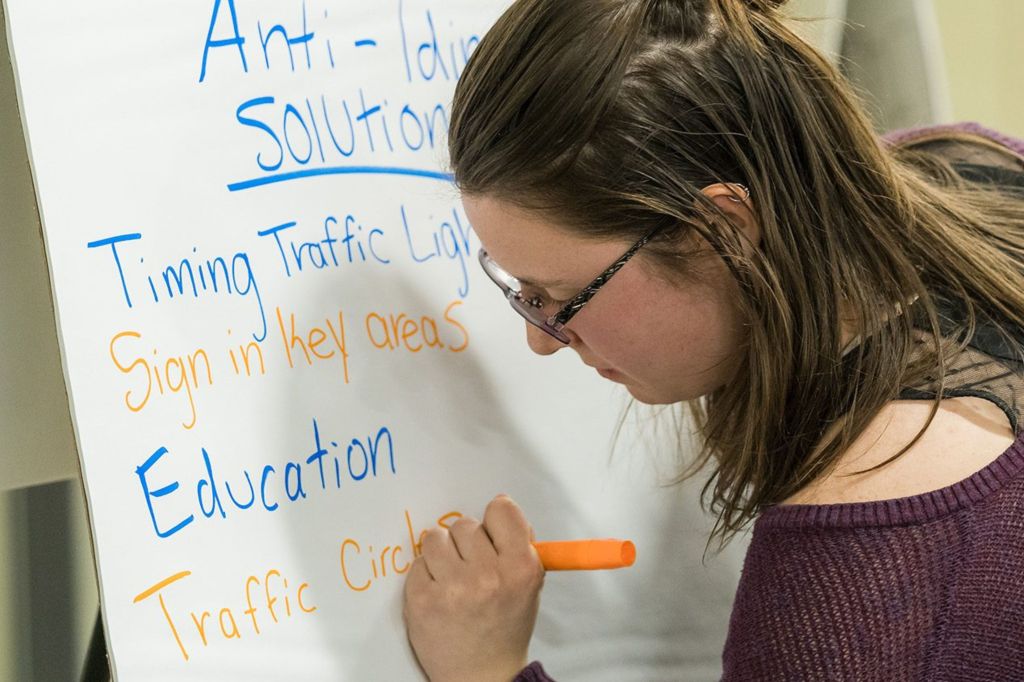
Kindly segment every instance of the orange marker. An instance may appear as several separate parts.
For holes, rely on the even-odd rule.
[[[544,542],[534,542],[533,546],[537,551],[545,570],[583,570],[614,569],[632,566],[636,557],[635,545],[630,541],[611,539],[593,539],[587,540]]]

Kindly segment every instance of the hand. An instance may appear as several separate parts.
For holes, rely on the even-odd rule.
[[[422,554],[414,562],[406,579],[404,615],[410,642],[422,668],[432,682],[509,682],[527,663],[528,646],[536,620],[544,570],[532,545],[533,533],[521,509],[507,496],[498,496],[486,507],[483,523],[467,517],[457,520],[450,529],[434,528],[427,532],[422,541]]]

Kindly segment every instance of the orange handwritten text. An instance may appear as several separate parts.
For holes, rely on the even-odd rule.
[[[165,595],[176,591],[176,603],[182,603],[181,582],[192,575],[192,571],[183,571],[170,576],[149,587],[134,598],[132,603],[139,604],[156,595],[164,619],[177,646],[185,661],[190,659],[187,643],[195,647],[196,636],[204,648],[219,634],[223,640],[242,639],[244,631],[256,636],[263,634],[262,625],[285,623],[294,616],[314,613],[317,609],[308,593],[309,584],[304,582],[295,589],[289,587],[289,581],[277,569],[271,569],[261,577],[249,574],[240,590],[239,603],[244,599],[245,609],[225,606],[216,611],[216,616],[209,610],[189,611],[190,620],[184,619],[185,610],[169,608]]]
[[[266,368],[264,354],[261,345],[254,340],[237,346],[237,355],[234,348],[228,348],[228,354],[235,374],[241,376],[243,372],[248,377],[252,377],[258,368],[258,375],[266,375]],[[228,336],[233,332],[228,329]]]
[[[289,367],[294,368],[297,361],[304,359],[307,365],[312,366],[318,361],[327,361],[337,357],[342,363],[344,383],[349,383],[349,356],[346,347],[344,320],[342,310],[337,313],[336,320],[329,317],[324,319],[326,328],[315,326],[309,327],[308,331],[296,330],[295,313],[289,313],[287,323],[281,309],[277,307],[276,312],[279,329]]]
[[[126,330],[115,335],[109,343],[109,354],[114,364],[121,373],[133,376],[138,388],[127,390],[124,397],[125,405],[133,412],[139,412],[146,407],[153,395],[155,385],[158,396],[183,394],[188,404],[189,418],[181,424],[186,429],[194,428],[197,420],[197,411],[193,392],[199,388],[202,379],[208,387],[213,385],[212,367],[206,350],[199,348],[184,356],[172,356],[162,360],[155,356],[151,362],[144,358],[138,347],[142,337],[141,332]],[[154,347],[151,355],[158,356],[158,350]]]
[[[340,545],[340,570],[343,583],[350,591],[363,592],[369,589],[379,580],[404,574],[409,570],[411,563],[421,552],[421,543],[425,529],[416,534],[413,528],[413,523],[409,512],[405,510],[406,538],[394,545],[385,545],[379,551],[372,545],[361,543],[352,538],[345,538]],[[453,521],[462,516],[457,512],[450,512],[437,519],[437,525],[447,529]]]
[[[444,312],[442,323],[443,327],[448,333],[448,342],[444,340],[437,320],[432,317],[424,315],[417,317],[402,313],[391,313],[386,315],[376,312],[369,313],[365,319],[366,332],[371,343],[378,349],[387,349],[392,351],[403,348],[412,353],[418,353],[425,348],[446,349],[452,352],[462,352],[469,346],[469,336],[467,330],[454,316],[454,310],[463,303],[458,300],[448,305]]]

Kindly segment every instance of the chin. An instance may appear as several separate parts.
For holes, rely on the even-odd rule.
[[[638,402],[649,405],[667,405],[676,403],[687,398],[674,398],[660,392],[631,385],[627,385],[626,388],[632,397]]]
[[[634,385],[626,385],[625,387],[633,398],[638,402],[649,405],[669,405],[699,399],[708,393],[707,391],[691,390],[687,391],[677,388],[667,389],[660,389],[649,387],[642,387]]]

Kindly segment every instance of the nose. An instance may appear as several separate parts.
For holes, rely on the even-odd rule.
[[[527,334],[527,342],[532,351],[540,355],[550,355],[567,346],[534,325],[525,322]]]

